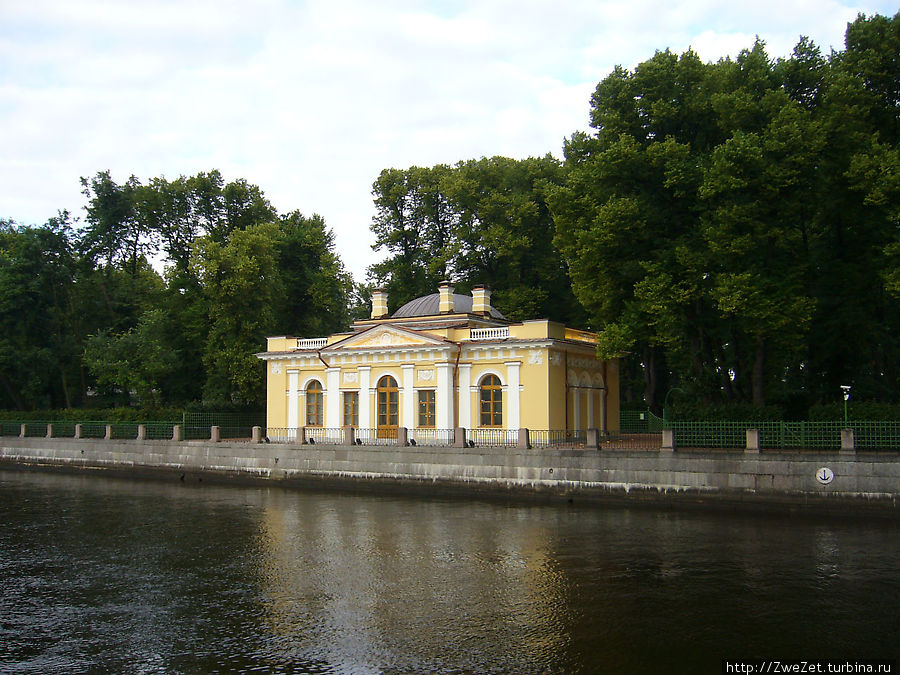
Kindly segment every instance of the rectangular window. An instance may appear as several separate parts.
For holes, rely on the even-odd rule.
[[[418,428],[435,428],[435,390],[420,390],[418,393]]]
[[[343,426],[359,427],[359,392],[343,392]]]

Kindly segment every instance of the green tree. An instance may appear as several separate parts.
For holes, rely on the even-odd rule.
[[[233,231],[225,244],[207,236],[196,240],[191,260],[191,270],[201,284],[207,303],[209,328],[202,357],[206,373],[204,399],[212,401],[259,404],[265,401],[263,365],[253,355],[263,347],[267,329],[276,322],[276,307],[284,291],[277,266],[280,233],[277,223],[265,223]]]

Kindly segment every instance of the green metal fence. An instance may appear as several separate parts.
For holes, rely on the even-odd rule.
[[[621,433],[653,433],[668,429],[674,431],[676,446],[683,448],[743,448],[746,444],[746,433],[748,429],[760,430],[760,449],[837,450],[841,449],[841,432],[845,429],[853,429],[855,449],[866,451],[900,451],[900,421],[869,421],[865,420],[837,421],[714,421],[664,420],[651,412],[630,410],[620,412]]]

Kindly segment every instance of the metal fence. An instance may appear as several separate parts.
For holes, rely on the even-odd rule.
[[[518,445],[518,430],[491,429],[472,429],[467,431],[467,439],[473,446],[514,447]]]
[[[354,432],[357,444],[364,445],[396,445],[398,433],[397,429],[360,428],[354,430]]]
[[[436,429],[421,428],[417,429],[408,429],[408,439],[411,444],[427,446],[453,446],[455,438],[455,433],[453,429]]]
[[[305,438],[307,443],[312,444],[335,445],[343,445],[345,439],[343,429],[339,428],[309,427],[305,427]]]
[[[586,431],[558,430],[529,430],[529,442],[532,447],[541,447],[584,446],[586,443]]]

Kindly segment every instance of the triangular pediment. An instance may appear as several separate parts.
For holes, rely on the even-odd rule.
[[[336,350],[369,349],[399,347],[446,346],[446,341],[420,332],[388,325],[377,325],[329,346],[328,351]]]

